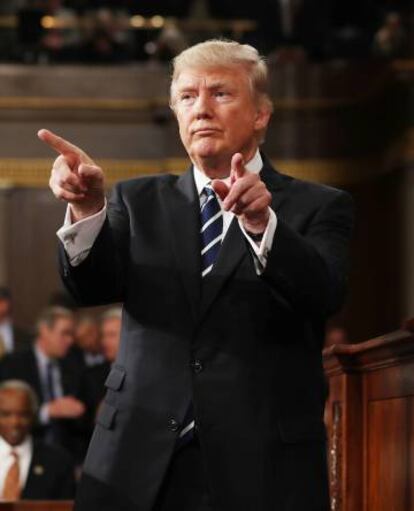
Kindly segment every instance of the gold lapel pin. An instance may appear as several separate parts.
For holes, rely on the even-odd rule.
[[[39,476],[44,474],[44,467],[40,465],[35,465],[33,471],[34,469],[34,474],[39,475]]]

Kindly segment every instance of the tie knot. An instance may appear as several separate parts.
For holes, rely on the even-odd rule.
[[[204,187],[204,192],[207,197],[211,197],[215,196],[215,193],[210,183]]]
[[[17,461],[19,457],[18,453],[14,450],[11,450],[10,452],[10,456],[14,458]]]

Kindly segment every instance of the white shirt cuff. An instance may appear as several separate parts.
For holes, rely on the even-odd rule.
[[[241,219],[239,219],[239,224],[242,231],[253,251],[255,268],[258,275],[262,274],[266,267],[268,255],[272,247],[273,241],[277,226],[277,217],[275,212],[269,207],[269,220],[260,242],[256,242],[249,236],[242,223]]]
[[[107,204],[105,199],[105,204],[101,210],[93,215],[73,223],[71,219],[70,204],[67,208],[63,226],[58,230],[56,234],[63,244],[71,265],[76,266],[80,264],[88,255],[105,221],[106,216]]]

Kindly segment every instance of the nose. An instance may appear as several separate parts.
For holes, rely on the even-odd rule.
[[[211,118],[212,114],[212,106],[209,97],[207,93],[201,92],[198,96],[194,104],[194,112],[195,116],[199,119],[206,118]]]

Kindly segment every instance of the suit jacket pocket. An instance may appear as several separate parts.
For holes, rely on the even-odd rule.
[[[120,366],[113,366],[110,371],[104,383],[105,387],[115,391],[119,391],[121,389],[125,379],[126,373],[125,369]]]
[[[115,425],[116,420],[116,416],[118,411],[115,407],[105,401],[103,401],[100,407],[96,420],[97,423],[106,429],[113,429]]]
[[[311,417],[307,416],[303,417],[280,419],[278,422],[278,428],[282,442],[287,443],[299,443],[309,441],[326,441],[326,431],[324,423],[319,417]]]

